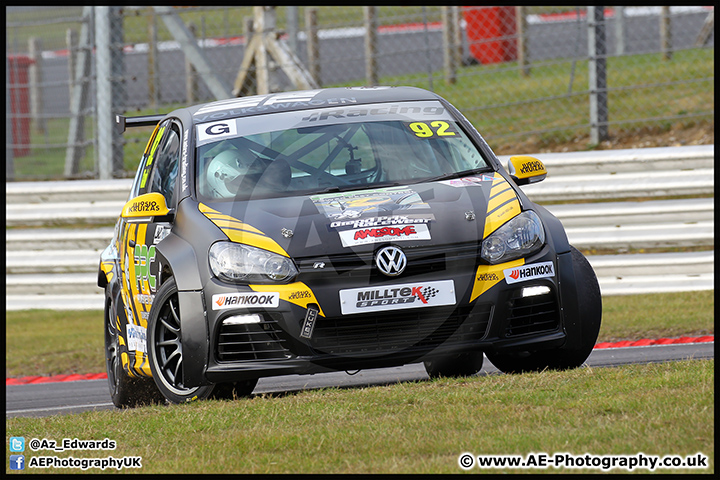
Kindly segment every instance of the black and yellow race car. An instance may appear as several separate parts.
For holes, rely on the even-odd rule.
[[[214,396],[249,395],[260,377],[386,367],[423,362],[430,377],[472,375],[482,370],[483,354],[503,372],[574,368],[583,364],[596,342],[601,320],[601,299],[596,276],[584,256],[569,244],[560,221],[525,196],[519,186],[545,179],[546,167],[532,156],[511,156],[506,171],[482,137],[457,109],[434,93],[409,86],[323,89],[234,98],[176,110],[166,115],[117,118],[118,128],[155,125],[109,246],[101,254],[98,285],[105,290],[105,339],[108,376],[113,403],[121,408],[164,399],[177,403]]]

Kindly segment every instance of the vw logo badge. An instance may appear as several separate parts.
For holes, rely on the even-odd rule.
[[[379,250],[375,258],[375,262],[379,270],[384,274],[388,276],[398,276],[404,271],[407,265],[407,259],[403,251],[397,247],[389,246]]]

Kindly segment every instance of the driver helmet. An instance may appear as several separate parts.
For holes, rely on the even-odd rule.
[[[246,174],[249,167],[248,163],[243,159],[239,151],[235,149],[228,149],[215,156],[208,165],[207,176],[207,181],[214,196],[221,198],[235,196],[240,182],[231,183],[239,177]]]

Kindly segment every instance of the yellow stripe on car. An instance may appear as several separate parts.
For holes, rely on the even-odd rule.
[[[485,227],[483,238],[485,238],[505,223],[517,215],[521,213],[520,204],[514,191],[506,180],[498,173],[496,173],[491,188],[488,203],[488,209],[486,214]]]
[[[283,285],[248,285],[254,292],[279,292],[280,299],[284,300],[304,308],[313,303],[318,305],[320,315],[324,317],[324,313],[314,293],[307,285],[302,282],[294,282],[294,283]]]
[[[199,211],[205,215],[208,219],[221,229],[226,236],[233,242],[240,243],[270,251],[289,258],[289,254],[274,240],[258,229],[235,218],[221,213],[201,203],[199,205]]]
[[[504,279],[504,275],[503,270],[523,265],[526,261],[523,259],[518,259],[518,260],[496,265],[480,265],[476,272],[475,279],[471,296],[470,301],[471,302],[487,291],[492,287]]]

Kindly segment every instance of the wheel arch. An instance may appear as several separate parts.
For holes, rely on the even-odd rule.
[[[179,236],[171,233],[157,245],[157,251],[160,256],[162,264],[161,271],[161,283],[158,289],[171,278],[174,278],[177,290],[180,315],[182,344],[185,357],[184,368],[184,384],[189,385],[204,385],[208,384],[204,374],[207,366],[209,346],[208,329],[202,290],[202,282],[196,257],[193,247]]]

